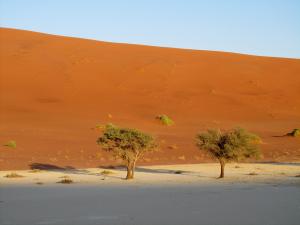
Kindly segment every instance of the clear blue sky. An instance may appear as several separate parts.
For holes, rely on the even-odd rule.
[[[62,35],[108,41],[183,48],[202,49],[224,51],[261,55],[300,58],[300,0],[0,0],[0,27],[8,27]]]

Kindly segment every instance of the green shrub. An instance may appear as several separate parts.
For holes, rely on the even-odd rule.
[[[16,142],[17,141],[11,140],[10,141],[3,145],[4,146],[12,148],[16,148],[17,147]]]
[[[294,129],[294,130],[286,135],[290,136],[295,137],[300,137],[300,129]]]
[[[162,114],[164,115],[159,115],[155,118],[158,119],[160,121],[161,121],[162,124],[168,126],[170,126],[174,124],[174,122],[171,118],[166,115]]]
[[[221,173],[219,178],[224,178],[224,170],[226,162],[231,161],[237,161],[243,158],[258,157],[260,154],[258,146],[259,142],[260,144],[260,139],[257,135],[250,133],[245,130],[240,128],[237,128],[230,131],[224,132],[224,133],[219,130],[209,130],[196,136],[197,141],[197,145],[200,150],[204,150],[210,153],[214,157],[219,160],[221,167]]]

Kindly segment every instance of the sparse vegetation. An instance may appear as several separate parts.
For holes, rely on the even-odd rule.
[[[175,174],[182,174],[184,172],[180,170],[178,170],[173,173]]]
[[[253,175],[251,176],[255,175],[257,175],[259,174],[255,172],[251,172],[247,175]]]
[[[155,140],[151,135],[144,133],[135,129],[125,128],[120,128],[112,124],[108,124],[103,131],[102,136],[98,138],[97,143],[101,146],[103,150],[113,153],[116,158],[121,158],[124,162],[126,166],[127,170],[127,174],[126,179],[134,179],[134,172],[137,161],[147,152],[155,150],[157,147]]]
[[[101,127],[101,125],[100,124],[96,124],[95,128],[98,129],[102,128]]]
[[[12,172],[8,174],[3,177],[10,178],[21,178],[25,176],[18,174],[14,172]]]
[[[108,175],[114,174],[115,173],[109,170],[103,170],[101,173],[101,175],[107,176]]]
[[[69,184],[73,183],[73,181],[69,176],[63,176],[59,178],[63,178],[61,180],[56,183]]]
[[[166,115],[162,114],[164,115],[159,115],[155,118],[158,119],[163,125],[170,126],[174,124],[174,122],[171,118]]]
[[[12,148],[16,148],[17,147],[16,142],[17,141],[11,140],[9,141],[5,144],[3,146],[9,147]]]
[[[295,129],[291,132],[286,134],[288,135],[286,136],[299,137],[300,137],[300,129]]]
[[[197,144],[200,150],[204,150],[210,153],[214,158],[218,159],[221,166],[221,172],[219,178],[223,178],[224,174],[225,164],[230,161],[239,161],[240,159],[254,157],[259,157],[260,153],[258,146],[260,139],[257,135],[250,133],[245,130],[241,128],[237,128],[226,132],[222,132],[219,130],[209,130],[196,136]]]
[[[108,176],[114,173],[115,172],[113,172],[109,170],[104,170],[99,174],[103,176],[102,180],[105,180],[107,176]]]

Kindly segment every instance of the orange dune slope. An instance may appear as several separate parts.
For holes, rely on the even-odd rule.
[[[155,135],[161,142],[160,152],[146,156],[140,163],[147,164],[204,162],[211,159],[196,148],[194,142],[195,134],[208,128],[228,129],[237,126],[243,127],[259,134],[263,140],[262,148],[265,161],[300,161],[300,138],[276,137],[285,134],[295,128],[300,128],[300,59],[291,59],[253,56],[240,54],[155,47],[125,44],[119,44],[51,35],[19,30],[1,28],[0,33],[0,120],[0,169],[21,169],[37,163],[61,166],[92,167],[111,164],[115,161],[111,156],[101,151],[95,142],[100,133],[95,127],[99,124],[112,123],[122,126],[138,128]],[[154,118],[160,114],[168,114],[176,123],[172,126],[163,126]],[[2,146],[10,140],[16,140],[17,148]]]

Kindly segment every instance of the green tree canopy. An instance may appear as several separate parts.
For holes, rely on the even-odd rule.
[[[136,129],[126,128],[120,128],[111,124],[107,124],[104,129],[102,136],[98,138],[97,143],[101,146],[104,151],[112,152],[115,157],[120,158],[124,161],[127,168],[127,179],[132,179],[134,176],[134,171],[137,160],[142,157],[144,153],[152,151],[156,149],[157,145],[154,137],[148,134],[142,132]]]
[[[218,159],[221,165],[221,171],[220,178],[224,178],[224,169],[226,162],[231,161],[238,161],[245,158],[255,157],[259,157],[260,153],[258,144],[260,143],[260,138],[256,135],[249,132],[241,128],[235,128],[235,129],[225,132],[218,130],[209,130],[206,132],[197,135],[196,137],[198,149],[204,150],[210,153],[214,158]]]

